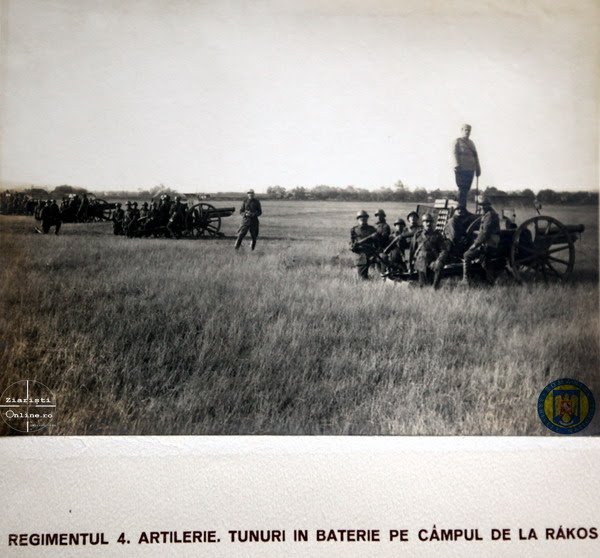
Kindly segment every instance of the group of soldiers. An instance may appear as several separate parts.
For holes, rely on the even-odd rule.
[[[458,206],[442,232],[435,229],[435,218],[430,212],[422,215],[419,222],[419,215],[413,211],[407,215],[408,224],[402,219],[395,220],[393,232],[387,222],[385,211],[380,208],[375,215],[378,219],[374,227],[368,224],[369,214],[363,210],[358,212],[357,217],[359,223],[350,230],[350,248],[356,255],[356,263],[359,279],[368,279],[370,267],[376,267],[383,278],[388,277],[391,268],[410,275],[416,272],[420,286],[432,285],[435,289],[439,288],[442,272],[447,261],[451,257],[462,262],[463,282],[469,284],[471,266],[475,260],[479,261],[486,274],[486,280],[493,282],[493,274],[489,264],[489,258],[498,245],[500,237],[500,228],[499,217],[487,198],[481,202],[482,215],[478,234],[472,242],[467,232],[469,227],[478,216],[468,212],[465,205]]]
[[[37,202],[30,196],[21,192],[16,192],[8,190],[0,193],[0,213],[4,215],[32,215]]]
[[[164,194],[158,199],[152,199],[150,203],[144,201],[139,208],[137,202],[126,201],[124,210],[122,203],[117,203],[111,217],[113,225],[113,234],[118,235],[125,235],[129,237],[138,236],[164,236],[180,238],[186,227],[185,223],[188,207],[187,203],[183,202],[181,197],[177,196],[172,200],[169,194]]]

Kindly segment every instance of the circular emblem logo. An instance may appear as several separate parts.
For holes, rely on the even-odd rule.
[[[594,415],[595,409],[594,398],[590,390],[582,383],[576,380],[566,378],[557,380],[547,385],[541,393],[538,400],[538,413],[544,425],[555,432],[562,434],[572,434],[580,431],[589,425]]]
[[[0,401],[0,408],[4,422],[11,428],[20,432],[29,433],[38,431],[50,425],[55,417],[56,402],[53,392],[46,386],[36,381],[28,380],[23,380],[12,384],[3,391]]]

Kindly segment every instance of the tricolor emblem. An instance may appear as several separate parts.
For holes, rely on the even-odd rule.
[[[595,402],[591,391],[583,384],[576,380],[566,378],[552,382],[542,391],[538,400],[538,413],[542,421],[549,429],[562,434],[572,434],[585,428],[592,420],[595,410]]]

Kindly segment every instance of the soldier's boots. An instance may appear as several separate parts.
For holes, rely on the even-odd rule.
[[[238,250],[240,248],[242,241],[241,237],[239,237],[236,239],[235,246],[235,250]]]
[[[255,250],[256,242],[256,240],[253,240],[251,243],[251,249],[252,251]]]

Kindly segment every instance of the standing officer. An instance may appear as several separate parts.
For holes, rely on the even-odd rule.
[[[475,240],[469,249],[464,253],[463,262],[463,283],[468,285],[470,266],[474,259],[479,258],[482,266],[486,274],[486,280],[490,283],[494,283],[494,275],[492,270],[489,265],[489,259],[492,253],[498,246],[500,238],[500,231],[499,216],[492,207],[491,203],[488,198],[484,198],[480,204],[483,211],[479,232]]]
[[[464,124],[461,130],[462,135],[455,140],[453,148],[454,168],[456,182],[459,192],[459,197],[458,201],[459,205],[467,207],[467,196],[472,184],[474,176],[480,177],[481,169],[477,151],[474,142],[470,140],[471,128],[470,124]]]
[[[235,244],[235,250],[239,249],[246,234],[250,231],[251,239],[251,249],[254,251],[259,232],[259,220],[258,218],[262,213],[261,205],[259,200],[255,198],[255,193],[253,189],[247,190],[247,197],[243,202],[240,209],[240,213],[242,216],[242,221]]]
[[[379,245],[378,233],[375,227],[368,224],[369,215],[366,211],[362,210],[357,213],[358,224],[351,229],[350,249],[356,254],[355,263],[358,273],[359,278],[364,280],[368,279],[368,273],[369,267],[373,264]]]
[[[410,248],[410,252],[409,259],[411,270],[414,268],[418,272],[419,286],[422,287],[427,284],[432,284],[435,289],[439,288],[441,273],[448,255],[449,247],[449,242],[444,238],[442,234],[434,229],[433,216],[427,212],[422,218],[422,222],[423,228],[418,230],[413,237]]]

